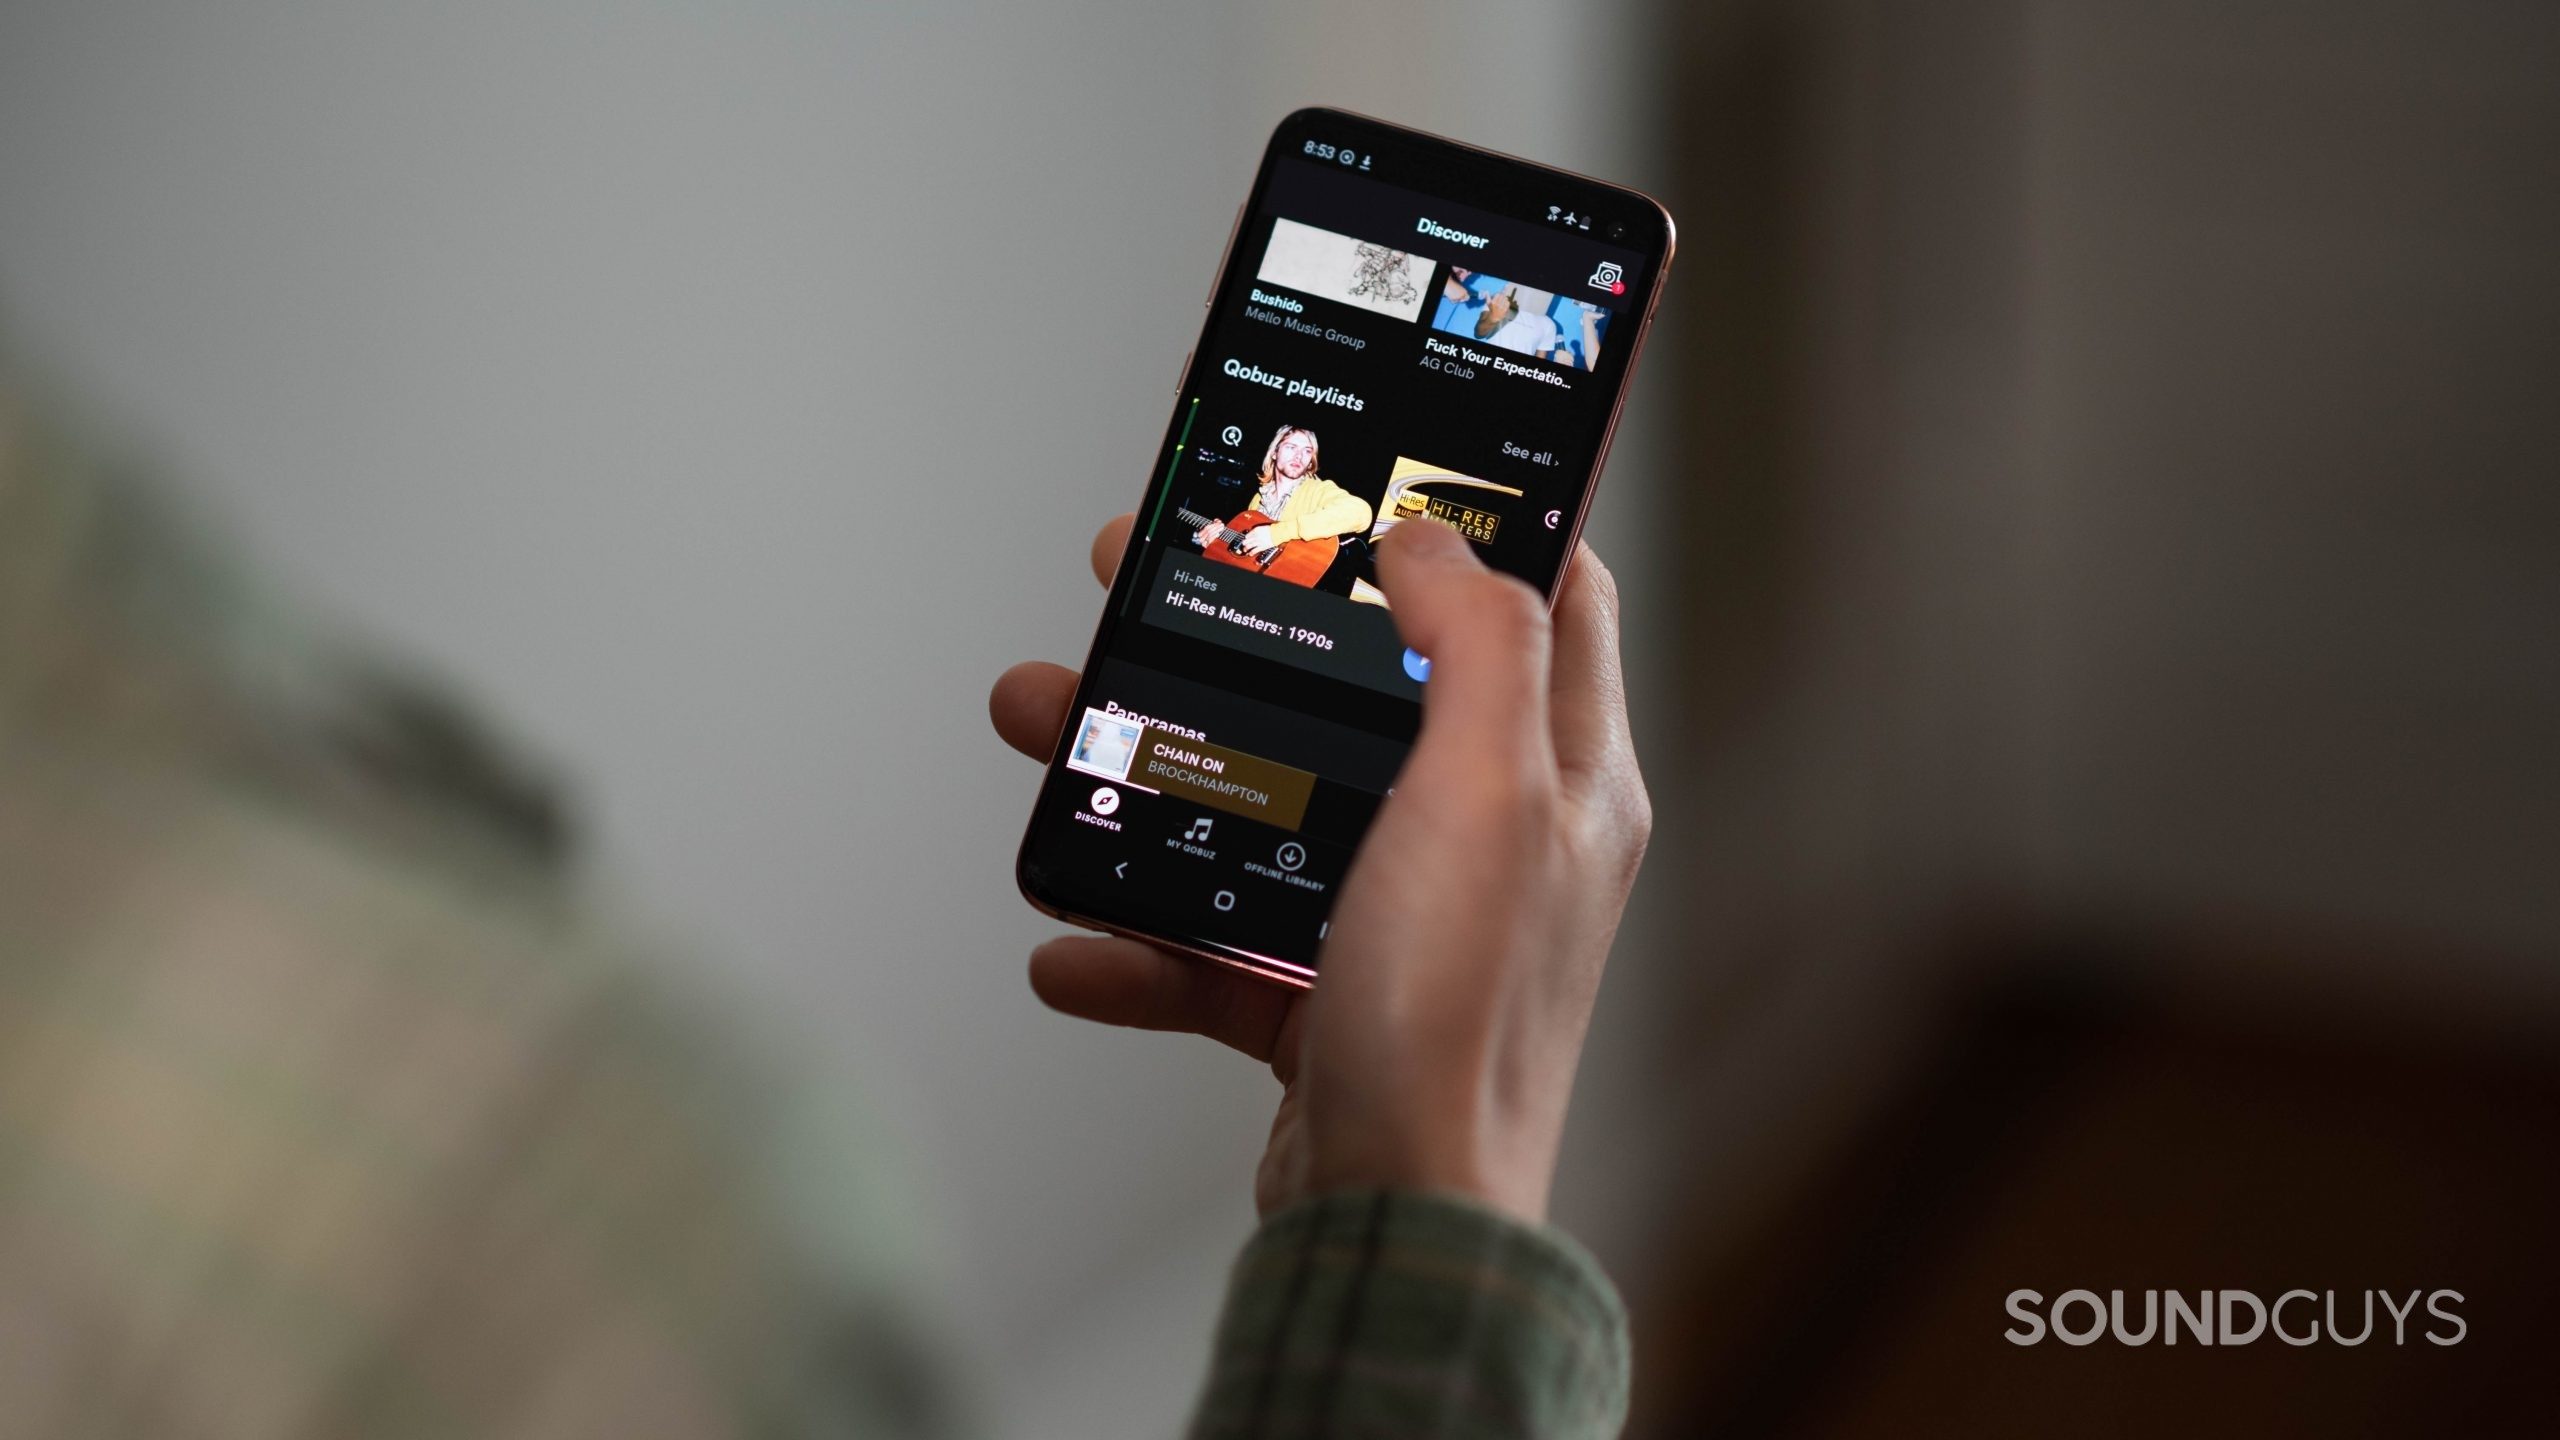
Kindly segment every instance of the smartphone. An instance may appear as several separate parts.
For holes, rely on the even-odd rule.
[[[1660,203],[1631,190],[1340,111],[1307,108],[1278,125],[1228,240],[1106,607],[1016,862],[1020,889],[1042,911],[1301,986],[1315,982],[1339,886],[1417,733],[1430,662],[1404,645],[1376,576],[1375,547],[1398,524],[1426,515],[1458,528],[1489,563],[1552,593],[1574,548],[1674,247],[1674,223]]]

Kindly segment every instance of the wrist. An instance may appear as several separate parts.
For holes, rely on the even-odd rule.
[[[1530,1226],[1545,1224],[1552,1185],[1555,1149],[1552,1145],[1490,1143],[1467,1133],[1467,1126],[1426,1126],[1420,1133],[1328,1146],[1311,1157],[1296,1198],[1311,1199],[1352,1191],[1385,1190],[1450,1196],[1487,1208]]]

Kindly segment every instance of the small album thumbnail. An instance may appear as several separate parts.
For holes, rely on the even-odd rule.
[[[1358,240],[1282,218],[1276,224],[1255,278],[1262,282],[1409,321],[1419,318],[1434,262],[1399,249]]]
[[[1096,708],[1088,708],[1066,762],[1069,768],[1112,779],[1125,781],[1132,767],[1142,733],[1142,726],[1134,721]]]
[[[1586,371],[1596,368],[1612,313],[1607,308],[1460,267],[1452,267],[1439,292],[1430,326],[1435,330],[1468,338],[1488,346]]]
[[[1367,540],[1372,547],[1401,521],[1426,515],[1447,524],[1481,545],[1492,545],[1508,516],[1506,501],[1523,496],[1523,490],[1468,476],[1420,460],[1398,457]],[[1350,593],[1352,600],[1384,606],[1387,597],[1366,578],[1355,580]]]

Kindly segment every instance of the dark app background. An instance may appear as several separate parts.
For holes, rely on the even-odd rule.
[[[1318,474],[1378,509],[1400,459],[1519,491],[1424,486],[1461,499],[1493,533],[1479,547],[1487,562],[1549,589],[1558,575],[1654,277],[1646,256],[1516,214],[1500,214],[1286,154],[1273,160],[1256,204],[1243,216],[1187,378],[1075,716],[1110,705],[1198,732],[1218,747],[1312,773],[1312,798],[1295,826],[1268,825],[1184,795],[1053,765],[1022,853],[1022,880],[1035,897],[1068,911],[1246,956],[1282,973],[1311,974],[1339,882],[1417,727],[1420,692],[1386,609],[1347,598],[1356,581],[1372,578],[1367,529],[1342,538],[1334,564],[1310,587],[1206,562],[1177,506],[1223,521],[1254,504],[1257,472],[1276,429],[1302,425],[1320,438]],[[1432,328],[1453,265],[1609,309],[1597,371],[1573,369]],[[1278,220],[1410,255],[1421,298],[1410,319],[1258,278]],[[1478,248],[1417,230],[1424,218],[1489,242]],[[1588,283],[1603,262],[1615,263],[1626,289],[1616,294]],[[1320,392],[1302,395],[1228,373],[1233,366]],[[1096,814],[1097,790],[1111,788],[1109,815]]]

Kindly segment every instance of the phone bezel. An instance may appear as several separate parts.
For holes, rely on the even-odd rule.
[[[1371,176],[1393,183],[1397,171],[1427,167],[1434,178],[1462,173],[1471,189],[1451,197],[1493,208],[1520,197],[1583,196],[1577,207],[1642,219],[1651,233],[1606,241],[1643,254],[1650,263],[1647,292],[1565,541],[1566,568],[1558,574],[1559,587],[1571,564],[1671,269],[1676,247],[1676,225],[1666,207],[1643,191],[1331,107],[1307,107],[1290,113],[1273,129],[1246,200],[1238,207],[1204,309],[1201,335],[1185,361],[1176,393],[1175,423],[1179,423],[1180,397],[1191,392],[1219,300],[1237,283],[1235,243],[1245,217],[1259,208],[1277,164],[1298,152],[1311,131],[1321,127],[1328,137],[1358,135],[1362,153],[1389,160],[1388,174]],[[1094,914],[1067,899],[1044,894],[1033,878],[1029,847],[1039,831],[1041,801],[1081,711],[1071,704],[1047,759],[1014,864],[1017,888],[1032,907],[1061,922],[1134,940],[1297,988],[1312,988],[1316,971],[1205,938],[1163,934],[1143,923]],[[1123,587],[1135,584],[1133,560],[1145,538],[1133,526],[1078,677],[1077,699],[1089,692],[1122,608]],[[1159,482],[1151,472],[1141,498]]]

